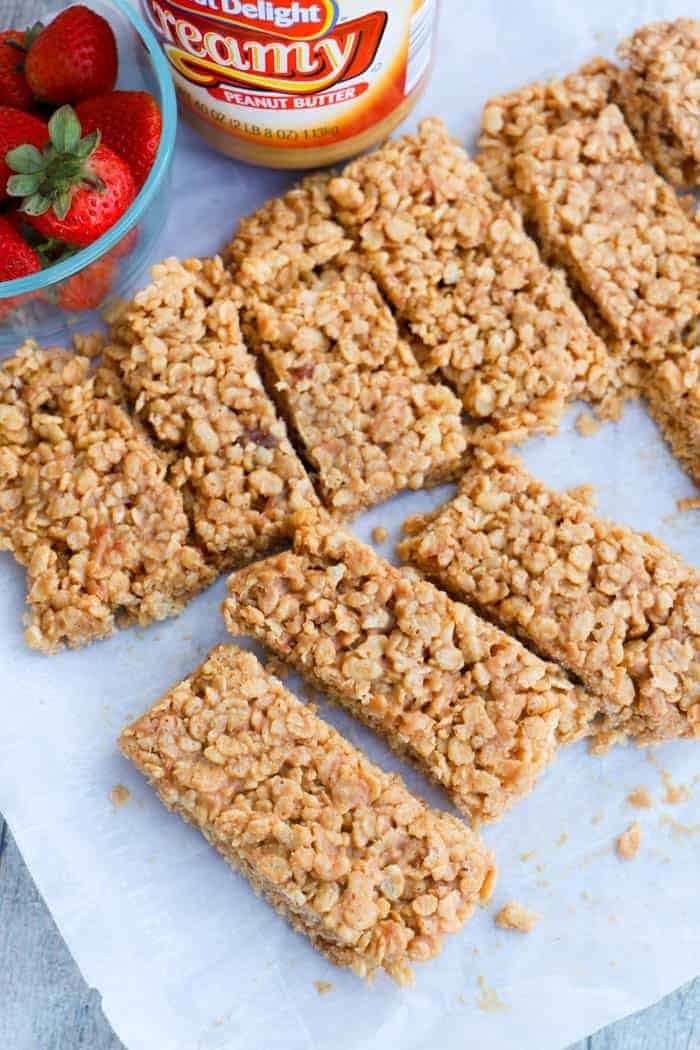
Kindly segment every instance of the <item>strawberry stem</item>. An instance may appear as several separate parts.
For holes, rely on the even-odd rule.
[[[50,140],[41,152],[31,144],[25,144],[8,151],[4,160],[14,173],[7,181],[8,195],[23,198],[20,211],[30,215],[41,215],[51,207],[60,220],[64,220],[70,209],[73,191],[80,186],[87,185],[100,194],[105,190],[104,182],[91,171],[89,159],[99,145],[100,133],[96,130],[83,138],[79,119],[72,106],[64,105],[53,114],[48,123]]]

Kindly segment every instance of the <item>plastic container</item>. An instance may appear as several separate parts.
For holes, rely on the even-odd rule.
[[[438,0],[180,0],[141,0],[143,12],[157,35],[170,62],[183,117],[217,149],[236,159],[273,168],[309,168],[329,165],[360,152],[383,140],[413,109],[427,81],[431,62]]]
[[[117,88],[151,91],[161,108],[163,120],[162,136],[156,159],[148,178],[134,202],[118,222],[99,239],[70,258],[37,274],[0,284],[0,352],[5,357],[29,336],[44,345],[54,340],[66,343],[66,328],[90,329],[95,327],[104,304],[131,291],[136,277],[142,272],[165,222],[169,204],[169,180],[177,123],[177,105],[169,67],[155,38],[134,7],[125,0],[87,0],[87,5],[108,20],[116,36],[119,52],[119,75]],[[61,298],[69,301],[81,295],[76,275],[93,291],[103,282],[106,291],[101,301],[88,310],[66,310],[56,305]],[[67,3],[41,2],[27,5],[27,21],[39,19],[46,21],[66,7]],[[20,302],[7,312],[7,300],[21,297]],[[105,278],[106,270],[111,280]]]

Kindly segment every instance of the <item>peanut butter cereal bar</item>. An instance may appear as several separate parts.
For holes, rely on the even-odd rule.
[[[338,256],[342,256],[352,248],[352,241],[334,218],[333,202],[328,195],[329,175],[321,173],[308,177],[282,197],[269,201],[251,216],[242,220],[233,239],[225,250],[224,257],[239,285],[264,300],[298,287]]]
[[[573,119],[597,116],[611,100],[612,91],[620,71],[605,59],[597,57],[566,77],[532,83],[487,101],[482,116],[476,161],[499,193],[515,202],[526,215],[529,201],[518,190],[515,179],[514,161],[519,153],[529,151],[543,136]]]
[[[700,735],[700,576],[652,536],[597,518],[585,504],[551,490],[528,474],[517,457],[504,454],[495,458],[479,452],[478,462],[464,474],[458,497],[430,517],[410,519],[404,526],[410,537],[399,545],[400,555],[457,597],[470,603],[494,621],[518,633],[532,647],[574,673],[599,698],[600,720],[593,728],[602,743],[616,734],[637,737],[640,743]]]
[[[700,228],[681,206],[672,188],[645,163],[618,107],[608,105],[596,119],[571,121],[531,145],[528,153],[520,153],[516,159],[517,184],[530,200],[530,208],[549,256],[556,257],[593,303],[617,340],[632,342],[645,360],[661,360],[665,343],[678,338],[700,313]]]
[[[645,155],[665,177],[675,185],[692,189],[700,183],[700,21],[681,17],[673,22],[660,22],[641,27],[618,48],[618,55],[630,65],[622,74],[617,99]]]
[[[454,388],[470,416],[505,439],[519,441],[533,431],[556,431],[567,397],[583,395],[597,401],[605,395],[608,383],[607,356],[603,344],[589,329],[569,293],[564,278],[544,265],[515,208],[494,193],[487,179],[437,119],[424,120],[417,135],[407,135],[354,162],[327,185],[341,224],[355,235],[360,255],[420,348],[420,360],[426,371],[439,375]]]
[[[318,502],[309,479],[288,438],[286,428],[264,390],[254,358],[244,346],[240,330],[237,291],[220,258],[180,261],[171,258],[153,268],[153,282],[112,314],[111,344],[105,351],[105,360],[118,372],[135,413],[171,460],[169,481],[182,492],[197,537],[210,561],[219,568],[230,568],[278,545],[288,535],[291,512]]]
[[[458,808],[475,822],[497,818],[513,800],[529,791],[562,740],[580,735],[587,727],[590,700],[555,668],[533,655],[519,643],[411,572],[397,570],[344,530],[327,520],[302,520],[294,534],[294,550],[257,563],[230,576],[223,612],[230,633],[254,635],[308,680],[386,738],[392,748],[409,759],[446,790]]]
[[[457,933],[478,902],[488,899],[495,879],[494,857],[458,819],[431,809],[408,790],[399,776],[384,773],[267,673],[253,655],[228,645],[214,649],[197,671],[172,689],[120,736],[120,747],[154,786],[164,804],[198,828],[214,847],[299,931],[336,965],[349,967],[359,976],[371,978],[380,966],[400,984],[412,983],[411,963],[436,957],[447,933]]]
[[[264,361],[268,383],[304,455],[326,508],[345,518],[377,504],[404,488],[419,488],[448,480],[458,472],[466,445],[460,403],[448,388],[428,382],[405,341],[400,338],[394,318],[371,277],[364,272],[350,277],[342,270],[335,277],[279,295],[268,303],[259,302],[252,343]]]
[[[166,482],[167,461],[147,442],[125,412],[109,399],[96,396],[88,358],[59,350],[43,350],[28,342],[0,368],[0,548],[11,551],[28,572],[27,643],[43,652],[52,653],[65,645],[76,647],[112,634],[116,625],[131,621],[144,625],[179,612],[191,595],[212,581],[213,574],[198,549],[188,541],[189,527],[181,495]]]

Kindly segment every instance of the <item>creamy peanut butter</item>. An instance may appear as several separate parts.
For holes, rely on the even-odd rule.
[[[183,116],[215,147],[231,156],[260,165],[283,168],[307,168],[330,164],[366,149],[387,136],[415,105],[429,73],[438,0],[181,0],[142,0],[142,6],[170,61]]]

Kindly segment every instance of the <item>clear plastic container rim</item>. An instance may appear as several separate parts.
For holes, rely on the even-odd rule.
[[[27,294],[53,285],[84,269],[118,244],[131,229],[140,221],[153,199],[170,164],[174,148],[177,128],[177,102],[169,65],[160,46],[152,32],[132,5],[126,0],[109,0],[128,20],[136,30],[147,50],[155,71],[160,95],[158,100],[162,114],[162,126],[161,139],[156,157],[146,182],[133,202],[118,222],[97,240],[68,259],[35,274],[0,283],[0,299]]]

